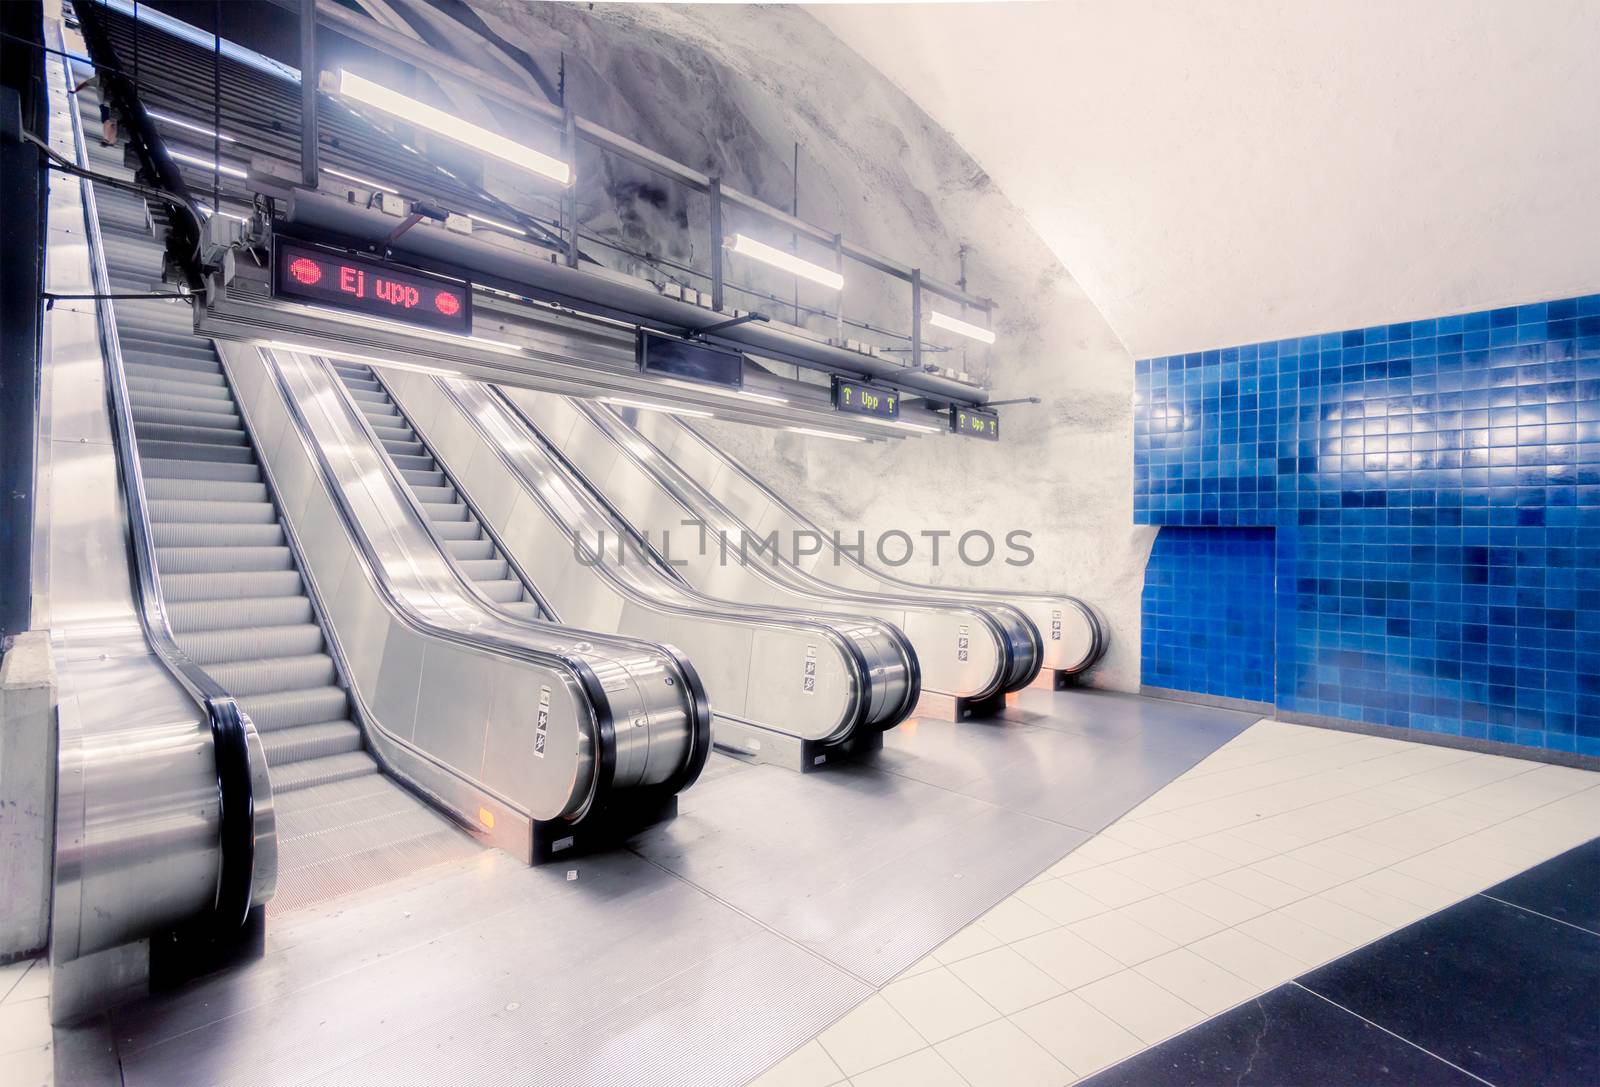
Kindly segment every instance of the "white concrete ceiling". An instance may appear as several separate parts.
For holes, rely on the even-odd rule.
[[[1600,291],[1600,1],[1579,0],[1342,0],[1332,4],[1281,0],[1049,0],[1045,2],[812,6],[813,15],[900,86],[964,145],[1027,216],[1137,358]]]

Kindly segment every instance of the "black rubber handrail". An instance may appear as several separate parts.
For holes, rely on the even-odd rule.
[[[125,501],[128,509],[130,558],[136,574],[132,586],[144,635],[157,656],[204,711],[211,731],[216,769],[219,830],[217,886],[212,909],[213,920],[220,930],[244,926],[253,898],[256,856],[255,797],[246,717],[235,699],[178,646],[170,624],[155,562],[155,550],[113,302],[101,298],[96,306],[99,337],[106,371],[111,424]],[[112,294],[101,236],[93,182],[83,178],[81,185],[92,284],[96,295]],[[77,11],[91,57],[97,64],[112,65],[103,35],[96,35],[91,2]],[[69,101],[75,153],[80,166],[89,166],[78,105]],[[102,79],[102,85],[122,78]]]

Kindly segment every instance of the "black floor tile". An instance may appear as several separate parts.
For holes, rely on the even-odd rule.
[[[1164,1087],[1168,1085],[1257,1085],[1261,1087],[1371,1085],[1474,1084],[1475,1080],[1443,1062],[1292,984],[1274,990],[1080,1082],[1079,1087]]]
[[[1559,855],[1482,893],[1583,928],[1600,935],[1600,837]]]
[[[1600,936],[1477,895],[1300,978],[1300,984],[1496,1085],[1600,1085]]]

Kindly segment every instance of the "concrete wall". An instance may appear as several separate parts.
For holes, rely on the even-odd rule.
[[[1054,0],[1042,3],[827,4],[811,9],[827,25],[904,89],[975,156],[1084,285],[1136,357],[1163,355],[1587,294],[1600,288],[1599,142],[1594,137],[1600,89],[1600,5],[1590,0],[1350,0],[1321,4],[1250,0]]]
[[[474,0],[491,25],[553,69],[565,52],[571,103],[577,111],[774,203],[788,205],[793,192],[792,144],[800,143],[800,215],[949,281],[958,277],[958,249],[967,244],[970,289],[996,298],[999,341],[990,361],[970,353],[962,367],[990,377],[996,397],[1039,395],[1043,404],[1006,408],[1000,444],[944,437],[868,447],[731,424],[707,424],[713,435],[823,525],[851,532],[988,529],[998,537],[1015,528],[1032,532],[1036,561],[1026,568],[929,565],[926,548],[900,573],[952,584],[1048,589],[1077,593],[1100,609],[1112,628],[1112,647],[1093,682],[1128,690],[1138,685],[1139,592],[1152,530],[1132,525],[1132,359],[1076,282],[974,160],[900,91],[800,9],[789,7],[519,4],[506,0]],[[588,226],[706,266],[699,205],[613,163],[593,163],[580,183],[580,202],[592,205]],[[846,290],[851,315],[893,314],[893,293]]]

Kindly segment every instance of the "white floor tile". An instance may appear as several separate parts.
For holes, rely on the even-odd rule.
[[[1230,862],[1230,867],[1244,866],[1277,854],[1271,849],[1240,837],[1230,831],[1222,831],[1196,838],[1193,844]]]
[[[1159,892],[1170,890],[1185,884],[1198,881],[1202,876],[1153,852],[1143,854],[1106,865],[1103,870],[1128,877]],[[1187,847],[1187,842],[1179,845]]]
[[[1238,925],[1237,931],[1310,965],[1320,965],[1352,949],[1353,942],[1323,931],[1296,919],[1281,911],[1273,911]]]
[[[1240,868],[1212,878],[1211,883],[1258,902],[1267,907],[1275,909],[1306,896],[1307,892],[1301,889],[1253,868]]]
[[[998,1018],[1000,1013],[944,966],[911,978],[893,982],[882,990],[883,998],[929,1043],[935,1043]]]
[[[1062,1087],[1076,1078],[1071,1071],[1009,1020],[1002,1019],[941,1043],[935,1049],[973,1087]]]
[[[818,1040],[828,1055],[847,1076],[872,1068],[926,1047],[926,1042],[880,994],[875,994],[819,1035]]]
[[[1310,964],[1267,945],[1235,929],[1228,929],[1195,942],[1188,949],[1266,991],[1306,971]]]
[[[1330,934],[1353,948],[1367,943],[1392,931],[1388,924],[1327,897],[1327,892],[1283,907],[1282,914]]]
[[[1152,930],[1180,947],[1227,927],[1222,921],[1191,907],[1169,893],[1135,903],[1120,911],[1126,916]]]
[[[1171,950],[1177,946],[1174,942],[1136,921],[1121,910],[1101,914],[1066,927],[1069,931],[1104,951],[1124,965],[1130,966]]]
[[[967,957],[984,952],[1003,945],[1002,941],[979,920],[954,935],[932,952],[932,957],[940,963],[948,965]]]
[[[1127,845],[1141,852],[1148,851],[1175,843],[1178,839],[1168,834],[1134,819],[1123,818],[1105,829],[1101,835]]]
[[[851,1087],[966,1087],[966,1082],[945,1059],[932,1048],[928,1048],[851,1077]]]
[[[1016,951],[1055,980],[1066,989],[1070,990],[1122,969],[1122,963],[1066,929],[1062,928],[1038,935],[1013,945]]]
[[[1232,860],[1193,842],[1183,842],[1151,851],[1147,856],[1161,863],[1179,868],[1191,874],[1193,878],[1183,882],[1190,882],[1210,877],[1240,865]]]
[[[1345,881],[1345,877],[1298,859],[1291,853],[1263,860],[1249,866],[1249,870],[1262,873],[1307,893],[1317,893]]]
[[[1090,863],[1091,866],[1103,864],[1137,854],[1140,850],[1132,846],[1101,834],[1090,839],[1075,849],[1073,854]]]
[[[1077,990],[1077,995],[1146,1043],[1153,1044],[1192,1025],[1205,1017],[1203,1012],[1134,970],[1126,970],[1091,983]]]
[[[1075,876],[1070,876],[1027,887],[1018,892],[1017,897],[1058,924],[1068,924],[1103,912],[1109,908],[1106,904],[1073,885]]]
[[[0,1003],[4,1003],[10,996],[14,988],[29,971],[37,960],[33,959],[26,959],[20,961],[0,966]]]
[[[0,1006],[0,1054],[16,1053],[49,1045],[52,1039],[47,999],[41,997],[28,1000],[10,1001]]]
[[[35,1048],[7,1054],[2,1062],[5,1066],[4,1079],[8,1087],[54,1087],[54,1049],[50,1044]]]
[[[1370,888],[1414,904],[1429,912],[1437,911],[1461,899],[1465,895],[1403,873],[1393,868],[1386,868],[1372,873],[1358,881],[1353,881]]]
[[[1001,943],[1009,943],[1020,940],[1055,927],[1055,922],[1014,896],[1005,900],[977,922]]]
[[[1259,995],[1260,991],[1256,986],[1186,948],[1181,948],[1140,964],[1135,970],[1208,1015],[1215,1015],[1243,1001]]]
[[[1004,1015],[1009,1015],[1065,992],[1063,986],[1016,951],[1014,947],[1003,947],[965,960],[951,967],[951,971],[982,998]]]
[[[897,976],[896,980],[913,977],[939,967],[943,964],[930,953],[930,954],[912,965]]]
[[[749,1087],[830,1087],[845,1080],[845,1075],[816,1039],[812,1039],[770,1069],[751,1083]]]
[[[1120,907],[1158,893],[1153,887],[1111,870],[1109,866],[1102,866],[1067,877],[1066,882],[1112,908]]]
[[[1225,925],[1231,926],[1267,911],[1268,907],[1252,899],[1219,885],[1212,879],[1183,887],[1168,893],[1167,897],[1216,919]]]
[[[1065,994],[1012,1016],[1011,1020],[1076,1075],[1084,1077],[1140,1051],[1146,1046],[1144,1042],[1075,994]]]
[[[1376,919],[1392,931],[1418,920],[1428,912],[1424,907],[1375,889],[1367,882],[1368,877],[1360,878],[1330,889],[1319,897]]]

